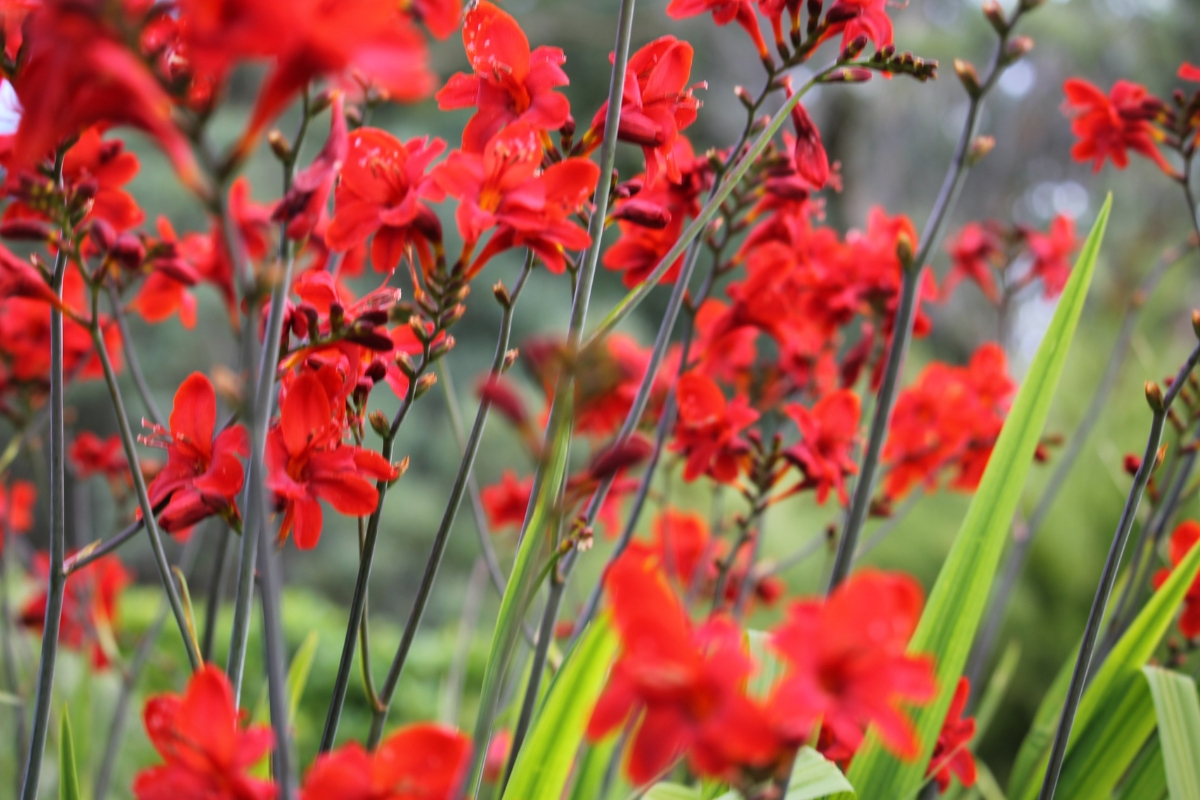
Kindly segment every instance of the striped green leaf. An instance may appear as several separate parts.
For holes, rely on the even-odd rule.
[[[75,748],[66,706],[64,706],[61,716],[60,731],[59,768],[60,772],[59,787],[59,800],[82,800],[82,795],[77,774]]]
[[[1200,797],[1200,702],[1195,681],[1188,675],[1147,665],[1143,670],[1150,688],[1157,718],[1158,732],[1167,786],[1171,800],[1187,800]]]

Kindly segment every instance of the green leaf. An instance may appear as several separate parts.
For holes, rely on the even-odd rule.
[[[873,800],[912,796],[924,782],[924,772],[978,628],[1026,479],[1085,301],[1111,207],[1111,195],[1106,201],[1076,263],[1052,321],[1025,378],[989,460],[987,468],[958,535],[935,584],[908,650],[934,657],[939,694],[933,702],[912,712],[914,727],[921,747],[919,757],[905,762],[885,750],[873,730],[852,763],[848,778],[864,799]]]
[[[852,797],[855,792],[854,788],[834,763],[829,761],[813,748],[803,747],[798,753],[793,765],[793,769],[785,800],[813,800],[840,793],[847,793]],[[741,796],[736,792],[730,792],[722,796],[719,800],[737,800]]]
[[[605,778],[615,753],[620,736],[615,733],[601,741],[586,747],[579,766],[571,791],[571,800],[603,800],[611,794],[611,787],[608,793],[603,792]]]
[[[60,768],[59,794],[60,800],[83,800],[76,768],[75,748],[66,706],[64,706],[61,716],[60,731],[59,770]]]
[[[1136,755],[1136,749],[1130,754],[1127,739],[1139,734],[1138,745],[1146,741],[1154,726],[1154,708],[1141,669],[1153,654],[1171,624],[1184,597],[1200,570],[1200,546],[1195,546],[1172,571],[1168,579],[1151,597],[1096,673],[1083,696],[1076,717],[1059,786],[1060,798],[1076,797],[1069,792],[1094,760],[1105,765],[1106,772],[1122,762],[1127,767]],[[1048,755],[1043,750],[1024,784],[1010,786],[1010,796],[1016,798],[1035,798]],[[1113,720],[1117,714],[1127,715],[1129,723],[1136,722],[1138,728],[1123,732],[1115,728]],[[1056,716],[1061,706],[1061,695],[1052,707]],[[1141,704],[1136,710],[1130,706],[1132,697]]]
[[[1171,800],[1190,800],[1200,797],[1200,702],[1195,681],[1189,676],[1152,666],[1147,666],[1142,669],[1147,679],[1157,715],[1158,733],[1168,789]]]
[[[589,627],[556,677],[519,753],[503,797],[507,800],[559,800],[562,796],[593,708],[604,687],[610,665],[617,651],[618,640],[606,617],[601,617]]]
[[[1011,682],[1020,659],[1021,649],[1019,642],[1013,641],[1005,649],[996,668],[992,673],[977,707],[975,715],[976,725],[975,742],[982,740],[995,716]]]
[[[701,800],[701,792],[698,788],[672,783],[662,782],[652,785],[642,796],[643,800]]]
[[[1157,735],[1153,735],[1146,745],[1129,771],[1125,780],[1118,793],[1114,796],[1116,800],[1160,800],[1166,796],[1167,786],[1162,756],[1161,744]]]
[[[296,652],[291,662],[286,682],[289,704],[288,718],[293,724],[298,717],[299,706],[309,678],[316,655],[320,636],[316,630],[312,630],[305,638]]]

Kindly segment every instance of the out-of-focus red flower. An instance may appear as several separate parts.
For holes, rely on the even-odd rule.
[[[942,288],[944,297],[948,297],[961,280],[970,279],[977,283],[989,301],[996,304],[1001,299],[994,273],[1004,255],[1002,245],[993,226],[971,222],[964,226],[953,240],[947,242],[946,249],[952,259],[952,265]]]
[[[538,132],[525,123],[514,123],[501,131],[486,146],[482,154],[455,151],[433,171],[433,177],[446,193],[460,200],[455,218],[469,252],[488,229],[497,228],[483,250],[475,258],[467,272],[468,277],[473,277],[493,255],[513,247],[527,247],[535,252],[551,272],[560,273],[565,269],[564,249],[582,249],[590,244],[590,236],[569,217],[579,210],[595,188],[600,168],[585,158],[568,158],[542,170],[542,149]]]
[[[330,109],[330,133],[322,149],[308,167],[297,173],[288,192],[279,202],[272,213],[273,221],[287,221],[287,237],[294,239],[302,239],[312,234],[325,212],[327,200],[347,156],[349,138],[344,111],[344,93],[335,92]]]
[[[640,786],[655,778],[684,754],[693,770],[700,775],[729,779],[731,772],[741,766],[762,767],[776,757],[776,742],[765,722],[764,712],[741,692],[752,665],[742,650],[740,630],[730,621],[716,618],[697,628],[692,625],[680,601],[670,589],[650,548],[634,543],[611,565],[603,580],[611,602],[614,623],[621,641],[621,651],[590,719],[586,735],[594,741],[634,719],[626,770],[631,782]]]
[[[683,374],[676,385],[676,398],[678,406],[678,418],[673,449],[686,455],[684,479],[691,482],[705,473],[719,482],[727,483],[735,481],[748,454],[748,446],[739,435],[741,431],[758,419],[758,413],[740,396],[729,403],[718,385],[708,377],[694,371]]]
[[[1026,245],[1034,259],[1029,274],[1042,280],[1045,298],[1052,299],[1058,297],[1062,292],[1068,280],[1072,266],[1069,258],[1079,246],[1073,219],[1061,214],[1055,217],[1047,233],[1032,231],[1026,231]]]
[[[243,425],[232,425],[216,433],[216,395],[211,383],[202,373],[194,372],[183,381],[175,395],[168,429],[154,424],[148,425],[150,434],[139,439],[145,444],[167,450],[167,463],[148,488],[151,507],[167,502],[158,516],[159,525],[166,531],[181,531],[212,515],[219,515],[232,519],[237,517],[236,496],[242,489],[244,478],[242,461],[249,453],[249,438]]]
[[[384,131],[373,128],[360,128],[349,135],[349,149],[335,195],[335,213],[325,235],[326,244],[335,251],[346,251],[374,236],[370,252],[374,270],[388,273],[396,268],[405,252],[411,247],[415,248],[427,272],[434,268],[429,243],[442,241],[439,220],[425,201],[440,201],[445,195],[427,173],[430,163],[444,150],[444,143],[439,139],[415,138],[403,143]]]
[[[109,654],[101,643],[111,640],[111,633],[118,621],[118,605],[121,592],[132,582],[132,578],[116,556],[109,555],[71,573],[66,581],[62,605],[59,639],[63,645],[74,650],[90,649],[91,662],[98,670],[110,664]],[[22,625],[40,634],[45,628],[47,595],[46,589],[42,588],[27,600],[20,613],[20,621]],[[37,552],[33,559],[33,573],[41,582],[44,587],[50,573],[50,560],[47,553]]]
[[[998,344],[988,343],[978,348],[966,368],[934,363],[924,369],[913,386],[902,391],[898,397],[883,455],[888,472],[884,482],[884,493],[891,499],[898,499],[919,483],[930,489],[936,486],[947,469],[957,471],[949,486],[954,489],[973,492],[981,478],[1015,391],[1015,384],[1008,375],[1006,354]]]
[[[487,754],[485,758],[483,773],[483,780],[492,784],[501,777],[509,758],[513,738],[507,729],[501,729],[494,734],[489,744]]]
[[[85,480],[96,474],[102,475],[110,481],[122,478],[128,473],[128,463],[124,455],[120,436],[115,433],[103,439],[91,431],[82,431],[76,435],[68,451],[68,457],[78,479]]]
[[[819,131],[802,103],[795,103],[790,115],[796,134],[793,150],[794,163],[798,174],[815,190],[820,190],[828,183],[830,174],[828,156],[823,145]],[[791,83],[789,79],[786,85],[788,96],[792,95]]]
[[[674,19],[683,19],[709,12],[713,14],[714,22],[720,27],[735,21],[742,27],[751,38],[761,58],[769,61],[770,55],[760,29],[753,5],[750,0],[671,0],[667,8],[667,15]]]
[[[825,600],[808,600],[792,604],[786,621],[773,632],[772,643],[789,667],[766,705],[781,736],[790,743],[804,743],[816,723],[831,736],[832,747],[852,753],[860,746],[867,725],[875,725],[885,745],[903,758],[916,758],[920,748],[910,722],[900,707],[902,703],[925,703],[932,699],[936,690],[932,660],[926,657],[906,655],[906,647],[922,610],[921,587],[907,577],[867,569],[853,575]]]
[[[4,536],[0,538],[0,550],[2,550],[7,536],[26,533],[33,526],[33,510],[36,499],[36,490],[32,481],[18,480],[6,485],[0,481],[0,526],[3,526]]]
[[[325,367],[317,372],[304,371],[285,382],[278,423],[268,431],[266,458],[269,474],[267,482],[284,514],[279,535],[281,539],[293,532],[297,547],[304,550],[314,547],[320,538],[323,516],[319,500],[325,500],[342,514],[364,516],[374,512],[379,498],[373,481],[389,481],[399,477],[399,471],[377,452],[342,443],[344,408],[349,388],[334,368]]]
[[[241,728],[232,688],[224,672],[209,663],[193,674],[183,695],[163,694],[152,697],[146,703],[143,714],[147,736],[165,763],[144,769],[135,778],[133,789],[136,800],[199,800],[203,798],[219,798],[231,800],[274,800],[277,789],[271,782],[253,777],[249,773],[250,769],[274,748],[273,733],[267,725]]]
[[[306,775],[300,800],[452,800],[461,785],[472,749],[469,739],[453,729],[430,723],[418,723],[399,728],[370,753],[356,742],[351,742],[334,751],[320,756]]]
[[[975,734],[976,722],[973,717],[962,718],[970,692],[970,682],[965,678],[960,678],[934,749],[927,774],[933,777],[942,793],[946,792],[951,782],[952,775],[958,778],[963,787],[969,788],[975,784],[977,776],[976,764],[969,746]]]
[[[836,0],[829,8],[825,18],[831,22],[822,38],[826,39],[842,33],[842,48],[864,33],[878,50],[893,44],[893,25],[887,14],[887,0]]]
[[[825,395],[810,409],[798,404],[790,404],[784,411],[796,424],[800,432],[800,441],[788,450],[788,455],[802,470],[808,483],[815,485],[817,502],[824,503],[831,489],[835,489],[843,505],[848,501],[844,476],[857,474],[858,469],[852,453],[858,434],[861,406],[858,395],[847,388]]]
[[[660,171],[676,184],[683,180],[675,157],[675,144],[680,131],[695,122],[700,103],[693,94],[694,87],[688,86],[693,58],[693,47],[688,43],[669,34],[649,43],[630,56],[628,61],[618,128],[618,139],[643,147],[646,165],[646,186],[654,186]],[[598,144],[606,124],[608,107],[606,102],[595,115],[587,139]]]
[[[1194,65],[1186,62],[1180,66],[1178,73],[1178,77],[1184,80],[1194,82],[1200,82],[1200,67]]]
[[[571,114],[567,97],[554,89],[570,84],[561,66],[567,58],[560,48],[541,46],[531,51],[525,34],[515,19],[488,0],[480,0],[477,6],[466,13],[463,28],[463,41],[474,74],[455,73],[437,94],[439,109],[446,110],[473,107],[478,109],[464,128],[462,146],[465,152],[482,153],[486,145],[501,129],[515,122],[522,122],[539,131],[557,130],[565,124]]]
[[[1168,552],[1171,567],[1158,570],[1153,577],[1153,585],[1157,589],[1168,579],[1173,568],[1177,566],[1200,541],[1200,523],[1193,520],[1186,520],[1178,525],[1172,533],[1169,541]],[[1186,638],[1193,639],[1200,637],[1200,577],[1197,577],[1187,591],[1183,601],[1183,609],[1178,623],[1180,631]]]
[[[199,172],[185,136],[173,125],[171,100],[139,58],[121,43],[116,32],[102,16],[108,5],[94,1],[51,0],[31,13],[25,27],[27,54],[14,85],[22,107],[21,121],[13,144],[13,168],[17,171],[31,170],[63,140],[99,123],[126,124],[141,129],[157,140],[187,185],[200,186]]]
[[[41,5],[42,0],[6,0],[0,7],[0,25],[3,29],[4,41],[4,54],[11,61],[15,62],[19,54],[24,41],[23,25],[29,14]]]
[[[668,509],[654,521],[655,544],[665,572],[676,580],[685,589],[690,589],[695,582],[705,583],[717,576],[716,560],[720,553],[719,544],[713,541],[707,521],[701,514]]]
[[[1063,83],[1066,100],[1064,111],[1072,120],[1072,132],[1078,140],[1071,152],[1073,159],[1083,162],[1091,161],[1095,172],[1100,171],[1106,159],[1111,159],[1118,169],[1124,169],[1128,163],[1128,151],[1133,151],[1151,160],[1170,176],[1176,176],[1176,172],[1157,148],[1162,136],[1155,128],[1153,122],[1164,109],[1164,104],[1140,85],[1124,80],[1116,82],[1107,96],[1096,86],[1082,79],[1072,78]]]
[[[484,487],[481,491],[481,499],[488,517],[489,524],[493,532],[506,527],[523,525],[533,485],[533,477],[529,476],[519,480],[514,470],[509,469],[504,472],[499,483]]]

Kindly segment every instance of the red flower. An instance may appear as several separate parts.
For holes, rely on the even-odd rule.
[[[510,469],[504,472],[499,483],[482,488],[481,498],[491,527],[493,531],[509,526],[521,526],[524,521],[532,489],[533,481],[532,475],[519,480],[514,471]]]
[[[427,271],[434,267],[428,243],[441,241],[440,222],[424,201],[442,199],[444,194],[426,172],[430,164],[443,150],[445,144],[439,139],[415,138],[403,143],[384,131],[373,128],[360,128],[349,136],[349,149],[336,192],[334,217],[325,233],[326,244],[335,251],[346,251],[374,236],[371,251],[372,265],[377,272],[390,272],[396,268],[405,252],[414,245]]]
[[[417,723],[400,728],[370,753],[354,741],[332,752],[320,756],[306,775],[300,800],[453,800],[462,781],[471,753],[470,741],[456,730],[429,723]]]
[[[167,464],[148,487],[150,503],[154,508],[167,501],[158,518],[160,526],[167,531],[182,530],[209,516],[237,517],[236,497],[243,487],[244,473],[241,459],[249,455],[249,440],[244,426],[232,425],[214,435],[216,422],[216,399],[214,389],[206,376],[195,371],[185,379],[175,394],[168,430],[158,425],[149,424],[150,435],[140,438],[143,443],[167,450]]]
[[[1099,88],[1084,80],[1072,77],[1063,84],[1066,97],[1065,112],[1072,120],[1071,130],[1078,140],[1071,152],[1073,158],[1080,162],[1092,161],[1094,171],[1099,172],[1106,159],[1111,159],[1118,169],[1124,169],[1128,163],[1128,151],[1132,150],[1153,161],[1168,175],[1175,176],[1175,172],[1157,147],[1163,136],[1154,128],[1153,121],[1164,110],[1162,101],[1148,93],[1144,87],[1128,81],[1117,81],[1107,97]]]
[[[642,147],[646,164],[646,186],[653,186],[659,173],[664,170],[670,180],[678,184],[683,180],[675,158],[675,143],[680,132],[695,121],[700,103],[692,93],[694,87],[687,87],[693,59],[693,49],[690,44],[667,35],[645,45],[628,59],[618,131],[619,139]],[[608,107],[606,102],[595,115],[588,135],[589,141],[598,142],[602,137],[607,118]]]
[[[146,703],[143,716],[148,737],[166,763],[140,771],[132,786],[137,800],[274,800],[277,788],[270,782],[252,777],[246,773],[274,748],[273,735],[268,726],[253,726],[241,730],[231,684],[220,669],[209,663],[193,674],[183,695],[164,694],[151,697]]]
[[[266,458],[269,474],[267,483],[284,513],[279,535],[282,540],[294,530],[297,548],[304,549],[314,548],[320,538],[323,517],[319,500],[325,500],[342,514],[364,516],[374,511],[378,501],[377,490],[371,479],[390,482],[399,476],[399,471],[374,451],[342,444],[344,407],[347,390],[334,367],[325,367],[316,373],[305,371],[285,383],[285,393],[280,404],[280,421],[268,432]]]
[[[32,13],[26,25],[28,54],[14,85],[24,111],[12,146],[15,170],[31,170],[63,140],[99,123],[127,124],[140,129],[157,139],[187,185],[197,186],[201,179],[186,139],[171,121],[171,100],[141,60],[119,42],[116,33],[100,16],[105,3],[52,0]]]
[[[694,629],[682,605],[667,584],[650,549],[635,543],[611,565],[604,579],[612,605],[613,620],[621,641],[621,651],[592,714],[586,735],[594,741],[634,719],[626,770],[632,784],[645,784],[662,774],[676,759],[686,755],[693,770],[700,775],[728,778],[736,765],[763,766],[775,757],[775,740],[767,728],[762,711],[742,694],[741,687],[752,667],[742,648],[740,630],[729,620],[715,619]]]
[[[0,481],[0,528],[4,535],[0,537],[0,551],[2,551],[8,536],[25,533],[32,527],[34,518],[33,514],[36,497],[36,489],[31,481],[17,480],[7,487]]]
[[[865,34],[878,50],[893,44],[893,26],[886,10],[888,0],[837,0],[829,8],[825,19],[832,21],[822,38],[827,39],[841,32],[843,48],[859,36]]]
[[[103,475],[107,480],[112,481],[126,476],[128,472],[128,463],[125,457],[120,435],[114,434],[104,439],[89,431],[83,431],[76,435],[68,451],[68,455],[78,479],[85,480],[96,474]]]
[[[328,197],[347,157],[348,137],[344,108],[344,94],[338,90],[334,95],[330,110],[330,133],[322,149],[307,168],[297,173],[288,192],[275,208],[272,214],[273,221],[287,221],[287,237],[294,239],[303,239],[311,235],[325,213]]]
[[[674,19],[684,19],[711,11],[715,23],[721,27],[735,20],[751,38],[761,58],[770,61],[770,55],[760,29],[753,5],[749,0],[671,0],[667,8],[667,15]]]
[[[992,225],[971,222],[965,225],[954,239],[947,243],[946,248],[952,259],[952,266],[943,286],[943,296],[948,297],[955,286],[965,278],[975,281],[989,301],[996,303],[1001,300],[994,273],[1004,255],[1001,243]]]
[[[933,776],[941,792],[945,794],[951,782],[951,775],[957,776],[963,787],[969,788],[975,784],[977,775],[975,760],[969,748],[976,731],[976,721],[973,717],[962,718],[970,692],[970,684],[966,678],[960,678],[945,720],[934,749],[927,774]]]
[[[587,232],[570,219],[592,193],[599,176],[599,167],[584,158],[568,158],[541,171],[543,153],[537,131],[522,122],[507,127],[488,143],[482,154],[455,151],[433,171],[433,177],[446,192],[460,201],[456,214],[457,223],[469,252],[489,228],[499,228],[467,271],[468,278],[473,277],[493,255],[513,247],[528,247],[537,254],[549,270],[557,274],[565,269],[564,249],[583,249],[591,243]]]
[[[828,183],[830,175],[829,161],[819,131],[801,102],[793,106],[790,116],[796,132],[796,139],[793,150],[796,173],[815,190],[820,190]],[[790,77],[786,84],[788,98],[792,96]]]
[[[683,375],[675,386],[678,406],[678,418],[673,449],[687,455],[683,479],[691,481],[706,473],[719,482],[728,483],[736,480],[749,448],[737,434],[758,419],[759,414],[739,396],[730,404],[716,383],[703,375],[693,371]]]
[[[785,413],[794,420],[801,434],[801,440],[787,452],[789,456],[805,474],[807,483],[815,485],[818,503],[824,503],[831,489],[835,489],[843,505],[849,501],[845,487],[845,476],[857,474],[858,469],[852,453],[857,438],[861,409],[859,397],[852,390],[842,389],[821,398],[810,410],[799,404],[793,404],[785,407]]]
[[[97,560],[79,570],[72,572],[66,581],[62,606],[59,639],[62,644],[74,650],[82,650],[90,645],[91,664],[99,670],[109,665],[109,655],[102,643],[112,640],[112,631],[118,620],[118,602],[120,594],[133,580],[116,556],[109,556]],[[27,600],[20,614],[20,621],[22,625],[41,634],[45,628],[47,591],[43,588]],[[38,552],[33,557],[33,574],[45,584],[50,572],[49,554]],[[101,636],[101,630],[108,632]]]
[[[1199,67],[1186,62],[1179,67],[1178,76],[1180,79],[1192,82],[1200,82],[1200,67]]]
[[[1192,520],[1186,520],[1178,525],[1172,533],[1169,543],[1169,558],[1172,568],[1182,562],[1189,552],[1200,540],[1200,523]],[[1200,637],[1200,577],[1197,577],[1187,591],[1183,601],[1183,610],[1178,623],[1180,631],[1187,639],[1195,639]],[[1170,576],[1171,568],[1158,570],[1153,577],[1153,584],[1156,589],[1162,586]]]
[[[1072,265],[1069,258],[1079,245],[1076,235],[1074,221],[1068,216],[1060,214],[1052,221],[1049,232],[1045,234],[1035,231],[1027,231],[1026,236],[1026,245],[1035,259],[1029,271],[1032,276],[1042,279],[1045,298],[1052,299],[1061,294],[1069,277]]]
[[[800,601],[791,606],[787,619],[773,634],[772,643],[789,667],[767,705],[775,716],[777,729],[788,742],[804,743],[817,723],[830,735],[834,748],[856,752],[868,725],[875,725],[885,745],[904,758],[916,758],[920,746],[900,703],[927,703],[935,694],[934,668],[931,659],[904,653],[922,610],[921,588],[909,577],[867,570],[854,574],[825,600]]]
[[[482,153],[488,142],[503,128],[515,122],[522,122],[539,131],[558,130],[570,117],[569,101],[554,88],[569,85],[569,79],[560,67],[566,60],[562,49],[544,46],[531,50],[526,36],[514,18],[487,0],[481,0],[475,8],[467,12],[463,27],[464,46],[474,74],[455,73],[436,95],[441,111],[476,106],[477,110],[463,130],[462,150],[472,153]]]

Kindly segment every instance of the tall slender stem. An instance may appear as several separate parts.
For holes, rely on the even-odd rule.
[[[1164,395],[1160,394],[1158,399],[1150,398],[1153,415],[1151,427],[1142,461],[1136,473],[1112,542],[1088,618],[1046,770],[1038,800],[1052,800],[1061,772],[1075,716],[1086,684],[1096,642],[1107,605],[1118,572],[1120,561],[1142,497],[1151,474],[1155,468],[1164,426],[1171,406],[1200,358],[1200,345],[1193,351],[1177,375],[1175,381]]]
[[[966,118],[951,162],[920,240],[918,251],[903,273],[900,299],[893,326],[892,340],[882,381],[878,392],[868,440],[863,456],[842,535],[839,541],[827,590],[831,592],[849,574],[874,491],[880,457],[886,437],[905,355],[911,341],[916,308],[925,264],[939,242],[944,222],[962,187],[968,166],[968,156],[978,123],[983,99],[1009,63],[1007,54],[1008,36],[1027,7],[1021,3],[999,39],[988,74],[977,92],[972,93]]]
[[[400,643],[380,693],[380,706],[374,711],[367,745],[373,748],[380,739],[393,696],[424,613],[475,461],[489,414],[490,403],[485,397],[480,402],[440,524]],[[497,377],[501,374],[509,345],[515,305],[533,267],[533,252],[529,251],[522,271],[503,310],[502,319],[490,375]]]
[[[231,532],[227,526],[222,525],[217,535],[218,539],[215,550],[206,595],[205,617],[201,648],[201,656],[205,662],[211,660],[220,611],[221,599],[225,572],[224,568]]]
[[[130,334],[119,292],[115,284],[107,281],[107,287],[111,308],[111,313],[121,335],[124,355],[129,374],[132,378],[147,415],[156,425],[166,425],[166,418],[161,412],[154,399],[141,367],[134,342]]]
[[[50,424],[50,563],[45,614],[31,738],[25,764],[21,800],[36,800],[49,722],[66,576],[62,568],[65,557],[65,456],[64,423],[63,314],[56,309],[51,309]],[[55,263],[51,289],[61,301],[63,280],[67,266],[67,247],[61,244]],[[62,153],[56,159],[56,174],[61,181]]]
[[[14,764],[20,763],[28,745],[28,732],[26,723],[25,704],[20,694],[13,634],[12,617],[9,599],[8,566],[8,549],[10,545],[9,529],[5,520],[0,520],[0,649],[0,653],[6,678],[6,690],[16,701],[14,718],[16,730]],[[14,769],[17,793],[21,790],[21,774]]]
[[[83,568],[96,561],[116,551],[135,536],[143,528],[144,520],[140,518],[126,526],[123,530],[101,543],[93,549],[85,551],[69,558],[64,563],[64,570],[68,575]],[[161,506],[154,509],[155,513],[161,510]]]
[[[292,755],[287,684],[288,666],[281,611],[282,585],[280,554],[274,550],[269,529],[263,524],[258,538],[261,579],[260,599],[263,617],[263,637],[271,724],[275,734],[275,747],[273,753],[273,774],[281,800],[292,800],[296,784],[295,765]]]

